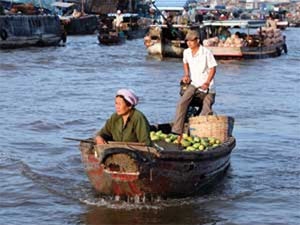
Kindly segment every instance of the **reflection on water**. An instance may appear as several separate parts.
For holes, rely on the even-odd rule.
[[[183,73],[181,59],[171,59],[161,60],[148,57],[143,46],[143,40],[128,41],[125,45],[108,47],[98,45],[96,35],[69,37],[66,47],[32,48],[0,51],[0,170],[1,187],[0,192],[0,224],[177,224],[298,224],[300,204],[294,200],[299,198],[300,188],[299,152],[296,147],[300,145],[299,92],[300,48],[298,44],[300,29],[287,29],[286,32],[289,54],[276,58],[243,61],[237,60],[219,61],[216,79],[217,94],[214,109],[217,114],[227,114],[235,117],[234,135],[238,143],[232,154],[231,166],[225,178],[207,195],[181,199],[170,199],[134,204],[97,195],[92,188],[84,171],[81,161],[77,142],[66,141],[62,137],[88,138],[96,132],[114,110],[114,96],[117,89],[126,87],[134,89],[140,97],[139,109],[145,113],[151,123],[162,123],[171,121],[174,117],[176,103],[179,97],[179,80]]]

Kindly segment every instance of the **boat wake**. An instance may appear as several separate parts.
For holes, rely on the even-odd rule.
[[[164,199],[157,197],[150,199],[146,199],[137,197],[133,198],[129,198],[129,197],[125,200],[121,199],[117,196],[103,196],[96,193],[90,185],[89,181],[86,181],[47,175],[34,171],[26,164],[22,162],[22,171],[23,175],[32,180],[35,184],[40,186],[41,188],[46,189],[49,193],[63,197],[69,201],[76,201],[89,206],[104,207],[110,209],[123,209],[127,210],[146,209],[152,209],[156,210],[164,208],[179,206],[190,205],[195,203],[200,198],[196,198],[168,199]]]
[[[206,195],[175,199],[171,198],[164,199],[156,196],[152,198],[134,197],[129,197],[126,199],[122,199],[118,196],[103,196],[96,193],[85,176],[78,157],[66,159],[70,163],[62,162],[48,167],[41,170],[32,168],[22,160],[13,156],[13,154],[6,154],[2,153],[1,155],[0,168],[6,168],[8,169],[12,167],[18,170],[21,175],[32,181],[35,187],[40,189],[44,189],[50,194],[64,198],[66,202],[79,202],[84,205],[110,209],[135,210],[142,210],[147,209],[156,210],[175,207],[191,207],[200,203],[202,205],[209,204],[212,202],[225,202],[246,197],[253,194],[256,191],[248,192],[239,191],[238,193],[230,188],[230,181],[226,180],[219,184],[216,188]],[[224,192],[224,188],[228,190]]]

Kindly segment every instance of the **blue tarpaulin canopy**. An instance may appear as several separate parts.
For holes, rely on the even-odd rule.
[[[16,3],[31,3],[35,6],[37,7],[50,8],[48,9],[52,8],[51,5],[51,4],[56,1],[53,0],[7,0],[7,2]]]
[[[183,7],[187,1],[185,0],[156,0],[155,3],[156,6],[159,7]]]

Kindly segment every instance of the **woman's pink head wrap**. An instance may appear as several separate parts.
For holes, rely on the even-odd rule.
[[[117,91],[116,95],[120,95],[124,97],[124,99],[130,103],[130,104],[134,106],[138,104],[139,99],[136,95],[133,90],[129,89],[121,89]]]

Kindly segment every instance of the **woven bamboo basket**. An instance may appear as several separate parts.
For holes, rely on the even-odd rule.
[[[233,128],[234,124],[234,119],[235,118],[226,116],[220,115],[210,115],[206,116],[202,116],[190,117],[189,120],[189,129],[190,135],[194,136],[203,137],[213,137],[218,139],[223,142],[228,139],[228,137],[232,135]]]

